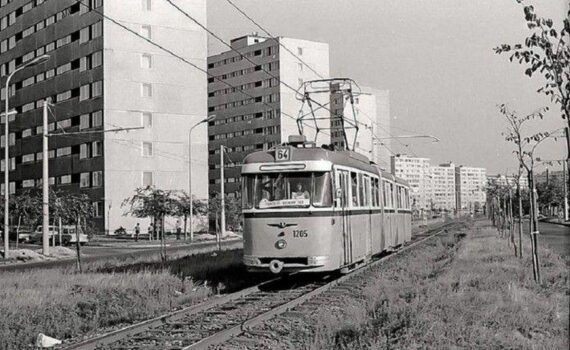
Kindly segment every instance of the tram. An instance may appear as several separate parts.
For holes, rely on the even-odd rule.
[[[317,147],[314,142],[306,142],[303,136],[296,135],[289,138],[289,142],[269,150],[252,153],[245,158],[242,167],[242,207],[244,219],[244,254],[243,261],[249,271],[270,271],[276,274],[283,272],[313,272],[336,271],[347,272],[368,262],[371,257],[382,252],[395,249],[411,239],[411,212],[408,183],[380,169],[363,155],[347,150],[337,150],[327,147]]]

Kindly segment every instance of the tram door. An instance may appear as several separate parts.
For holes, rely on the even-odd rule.
[[[336,182],[340,187],[341,194],[340,199],[341,205],[343,252],[343,266],[352,263],[352,243],[351,220],[349,203],[350,197],[349,191],[350,185],[349,172],[345,170],[339,170],[335,173],[337,177]]]

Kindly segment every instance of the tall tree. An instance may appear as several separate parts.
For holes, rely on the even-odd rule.
[[[201,200],[197,199],[193,197],[191,201],[189,194],[183,191],[179,191],[174,198],[175,202],[175,215],[179,217],[183,217],[184,221],[184,237],[186,241],[187,235],[188,226],[187,222],[190,215],[190,211],[192,210],[192,216],[202,215],[206,214],[208,210],[207,203]]]

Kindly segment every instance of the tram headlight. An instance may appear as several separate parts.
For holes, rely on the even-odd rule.
[[[278,249],[283,249],[287,246],[287,242],[284,240],[279,240],[275,243],[275,247]]]

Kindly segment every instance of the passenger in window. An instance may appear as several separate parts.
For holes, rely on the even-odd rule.
[[[303,187],[302,183],[298,182],[296,186],[296,192],[295,190],[292,194],[292,199],[309,199],[309,193],[308,191],[303,189]]]

